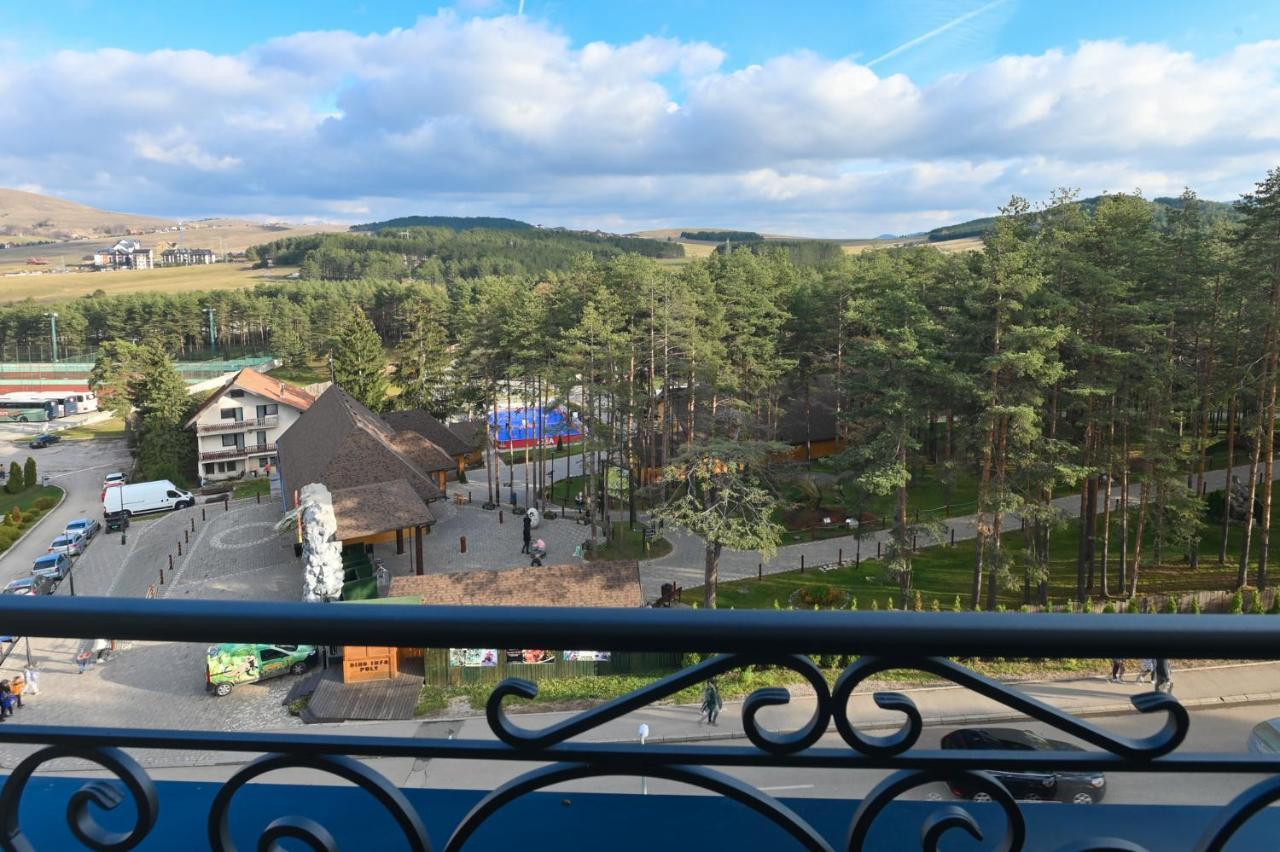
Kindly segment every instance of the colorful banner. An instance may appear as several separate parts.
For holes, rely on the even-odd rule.
[[[555,661],[555,655],[551,651],[534,649],[507,649],[506,654],[506,662],[511,663],[536,664],[551,663]]]
[[[610,660],[611,656],[610,652],[581,650],[564,652],[566,661],[577,662],[606,662]]]
[[[456,667],[496,667],[498,658],[496,649],[449,649],[449,665]]]

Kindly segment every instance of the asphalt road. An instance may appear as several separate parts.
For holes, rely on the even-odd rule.
[[[48,475],[52,483],[67,491],[67,497],[60,506],[44,517],[28,535],[0,556],[0,581],[6,584],[13,579],[29,575],[34,559],[47,552],[50,541],[60,533],[67,522],[84,516],[101,520],[101,488],[104,475],[116,470],[127,470],[130,463],[127,445],[124,440],[96,440],[66,441],[41,450],[33,450],[8,440],[0,440],[0,462],[6,470],[11,460],[23,464],[29,455],[35,458],[41,476]]]
[[[1208,804],[1223,803],[1262,778],[1242,775],[1188,775],[1165,773],[1109,773],[1105,802],[1116,803]],[[861,798],[890,773],[884,771],[798,768],[727,768],[723,771],[762,789],[784,797]],[[1280,705],[1270,704],[1224,709],[1192,711],[1192,722],[1186,742],[1177,750],[1180,755],[1196,751],[1245,753],[1248,734],[1256,723],[1280,714]],[[490,789],[532,768],[536,764],[489,761],[432,760],[413,780],[413,786]],[[567,791],[614,793],[639,792],[640,781],[627,777],[607,777],[555,788]],[[1097,723],[1121,735],[1140,736],[1153,732],[1155,720],[1133,716],[1100,718]],[[701,794],[700,790],[660,780],[647,781],[648,793]],[[918,748],[939,748],[942,737],[955,727],[941,726],[924,729]],[[904,798],[954,798],[943,785],[922,787]],[[1031,722],[1021,725],[1005,724],[1033,731],[1051,739],[1073,740],[1048,726]],[[847,748],[837,734],[822,738],[819,747]],[[468,725],[458,738],[481,735],[475,726]],[[746,745],[742,739],[733,744]]]

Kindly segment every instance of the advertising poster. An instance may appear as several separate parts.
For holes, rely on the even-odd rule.
[[[496,667],[498,658],[496,649],[455,649],[449,650],[449,665],[456,667]]]
[[[605,662],[610,660],[610,652],[584,650],[564,652],[566,661],[587,662]]]
[[[507,649],[506,654],[506,662],[511,663],[538,664],[555,662],[555,655],[552,651],[533,649]]]

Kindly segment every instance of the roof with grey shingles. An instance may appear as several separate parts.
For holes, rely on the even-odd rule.
[[[447,424],[447,429],[458,438],[467,448],[468,453],[481,451],[485,448],[486,421],[482,419],[472,419]]]
[[[382,416],[389,426],[398,431],[413,431],[430,441],[451,456],[464,455],[471,451],[469,444],[464,441],[447,426],[423,409],[389,412]]]
[[[640,607],[646,604],[640,582],[637,560],[513,568],[495,571],[485,570],[393,578],[389,594],[393,596],[413,595],[420,598],[424,604],[444,605],[607,607]]]
[[[336,385],[326,391],[278,440],[278,456],[288,504],[292,505],[293,491],[308,483],[321,482],[331,491],[404,479],[423,501],[432,501],[442,496],[428,472],[418,467],[423,459],[408,456],[397,444],[396,433],[368,409]]]

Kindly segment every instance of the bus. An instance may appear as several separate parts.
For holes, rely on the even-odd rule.
[[[23,411],[39,408],[45,410],[48,419],[55,419],[73,414],[98,411],[98,396],[90,391],[78,391],[64,390],[58,391],[15,392],[0,394],[0,410]],[[28,415],[27,420],[38,419]],[[18,419],[13,416],[6,419]]]
[[[61,410],[61,406],[57,406],[52,401],[46,400],[32,399],[30,395],[12,394],[0,394],[0,419],[11,421],[28,422],[44,422],[60,416],[54,412]]]

